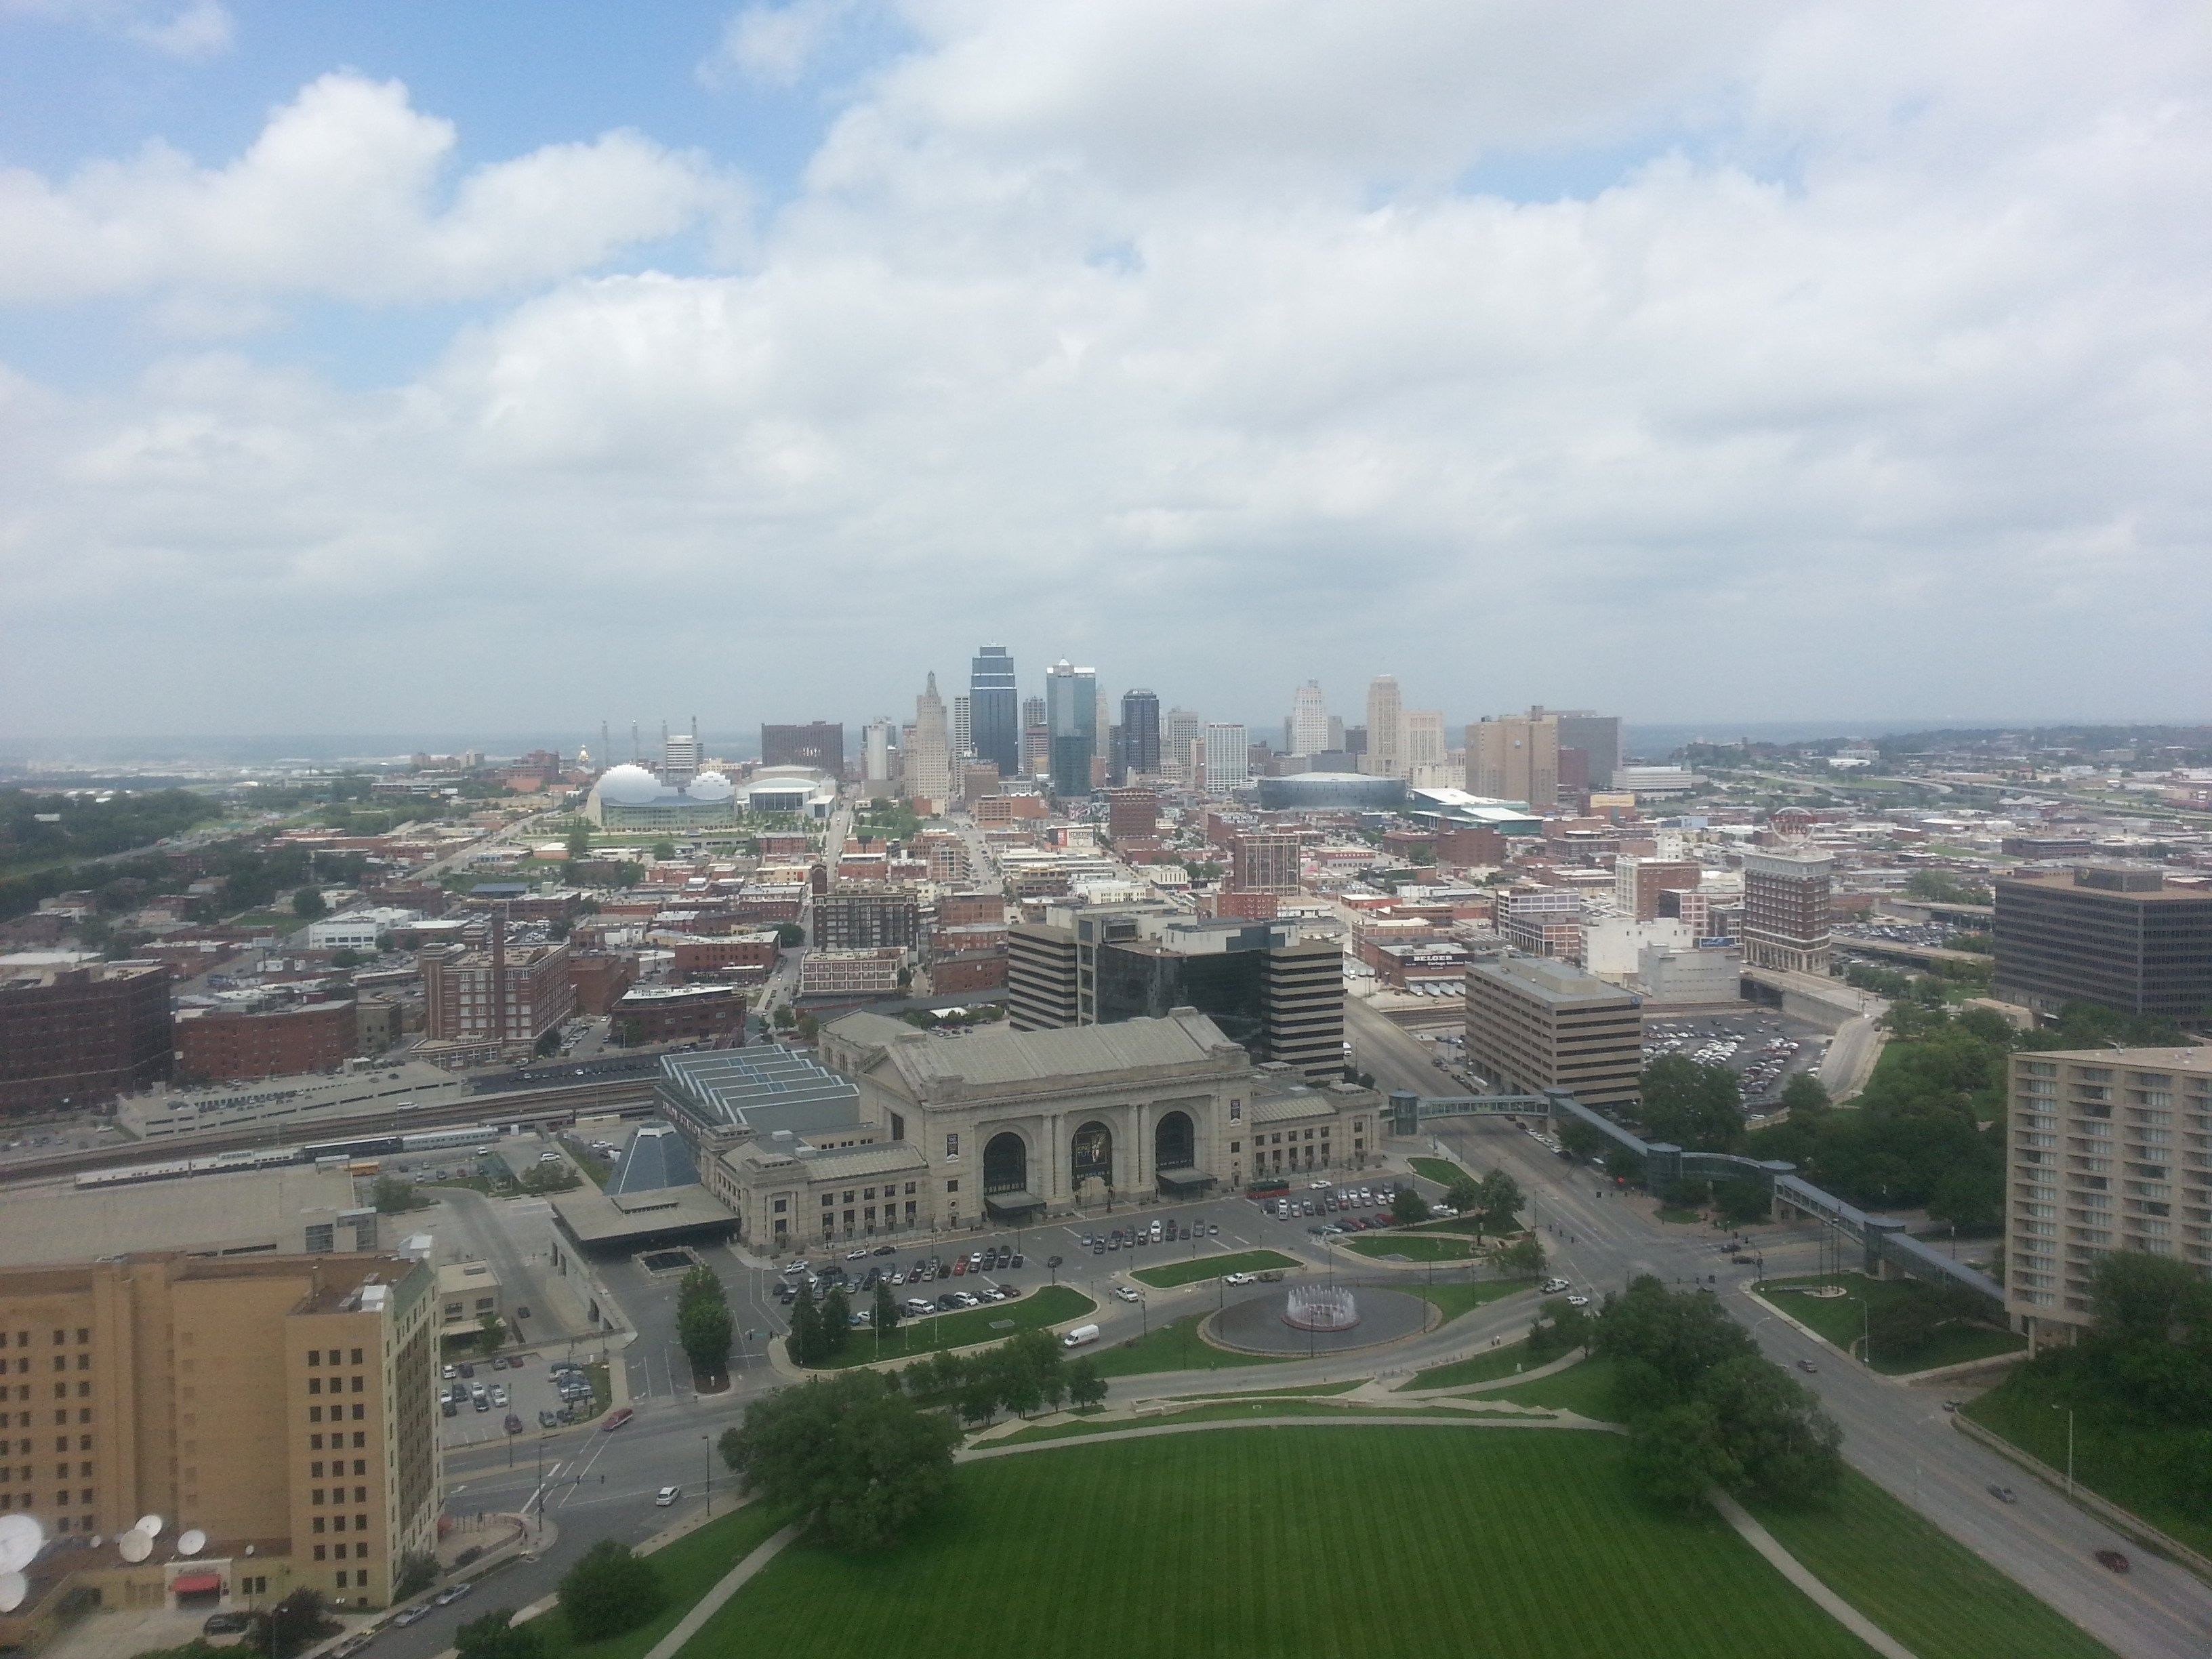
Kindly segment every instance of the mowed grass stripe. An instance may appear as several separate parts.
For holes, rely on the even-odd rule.
[[[1654,1659],[1784,1651],[1793,1659],[1865,1659],[1865,1648],[1784,1581],[1719,1521],[1667,1520],[1637,1503],[1622,1476],[1623,1443],[1613,1436],[1534,1431],[1334,1428],[1245,1430],[1069,1448],[963,1467],[951,1505],[921,1537],[884,1556],[849,1559],[795,1546],[732,1601],[690,1645],[684,1659],[714,1659],[742,1650],[801,1659],[865,1652],[919,1656],[1044,1651],[1060,1659],[1127,1659],[1130,1653],[1340,1659],[1495,1652],[1524,1659],[1577,1659],[1601,1652]]]

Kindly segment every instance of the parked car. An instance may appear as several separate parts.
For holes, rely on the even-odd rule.
[[[558,1414],[551,1410],[540,1410],[538,1414],[538,1420],[541,1429],[551,1430],[558,1426],[561,1422]]]
[[[442,1607],[453,1604],[471,1594],[475,1587],[471,1581],[454,1584],[434,1598],[435,1606]]]
[[[510,1413],[506,1415],[504,1421],[505,1431],[510,1435],[521,1433],[525,1427],[522,1419],[515,1413]]]
[[[1569,1282],[1562,1279],[1553,1278],[1543,1282],[1539,1288],[1541,1294],[1556,1294],[1568,1291],[1571,1287]]]
[[[210,1616],[203,1624],[203,1634],[209,1636],[239,1634],[247,1630],[251,1621],[244,1612],[219,1612]]]
[[[431,1610],[428,1604],[421,1604],[405,1608],[396,1616],[392,1622],[395,1627],[405,1627],[427,1616]]]

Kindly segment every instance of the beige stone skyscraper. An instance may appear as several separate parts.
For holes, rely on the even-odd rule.
[[[1447,753],[1443,713],[1436,710],[1406,711],[1402,717],[1403,744],[1401,755],[1408,776],[1418,778],[1420,768],[1443,765]]]
[[[1547,811],[1558,803],[1559,726],[1557,718],[1537,708],[1527,715],[1485,720],[1467,727],[1467,787],[1470,793],[1491,799],[1524,802],[1533,811]]]
[[[916,717],[911,744],[906,759],[908,798],[928,802],[933,810],[942,813],[953,799],[951,748],[946,711],[933,672],[927,676],[926,690],[916,700]]]
[[[1402,703],[1399,686],[1394,676],[1383,675],[1371,679],[1367,696],[1368,747],[1364,770],[1374,776],[1406,776]]]
[[[1286,735],[1289,740],[1288,753],[1308,757],[1325,751],[1329,746],[1329,723],[1323,691],[1318,682],[1310,679],[1296,689]]]

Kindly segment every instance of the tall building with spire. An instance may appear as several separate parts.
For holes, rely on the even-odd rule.
[[[1403,777],[1408,775],[1404,758],[1402,702],[1399,685],[1394,676],[1383,675],[1371,679],[1367,696],[1367,759],[1363,770],[1377,776]]]
[[[927,801],[934,811],[944,811],[954,799],[951,748],[946,708],[938,689],[933,672],[927,678],[925,691],[917,698],[913,740],[907,756],[907,782],[909,799]]]
[[[1317,680],[1309,680],[1296,689],[1288,728],[1289,754],[1310,756],[1324,752],[1328,749],[1329,724],[1323,692]]]
[[[979,647],[971,662],[971,678],[969,695],[970,740],[975,758],[997,763],[1002,777],[1012,778],[1021,773],[1021,718],[1014,661],[1006,647],[987,644]]]

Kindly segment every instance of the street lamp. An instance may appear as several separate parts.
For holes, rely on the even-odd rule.
[[[2054,1402],[2051,1408],[2054,1410],[2064,1409],[2067,1416],[2068,1426],[2066,1477],[2067,1482],[2067,1495],[2070,1502],[2074,1497],[2074,1480],[2075,1408]]]
[[[705,1452],[705,1497],[709,1511],[711,1510],[713,1455],[713,1443],[711,1432],[702,1432],[702,1449]]]

